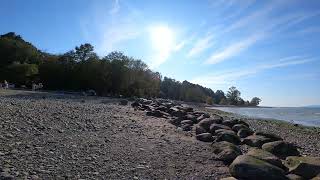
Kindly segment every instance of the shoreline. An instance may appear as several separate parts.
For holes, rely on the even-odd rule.
[[[241,115],[243,114],[233,112],[225,111],[221,109],[217,109],[214,107],[206,107],[206,109],[210,109],[217,110],[227,113],[228,113],[233,116],[240,118],[249,119],[263,120],[272,121],[279,121],[279,123],[284,122],[282,123],[287,123],[292,124],[296,126],[302,126],[308,128],[316,128],[320,129],[320,125],[314,124],[309,123],[309,124],[302,121],[303,122],[296,122],[293,120],[284,119],[270,118],[259,117],[252,115],[253,116],[247,115]],[[303,107],[293,107],[294,108],[305,108]],[[272,108],[278,108],[276,107],[269,107]],[[281,108],[287,108],[285,107],[278,107]],[[293,108],[291,107],[289,107],[289,108]]]
[[[227,118],[231,118],[240,119],[248,123],[253,130],[258,131],[263,131],[273,133],[281,136],[284,140],[295,144],[299,146],[302,155],[311,156],[319,156],[320,152],[320,127],[315,127],[300,125],[296,126],[295,124],[285,121],[274,119],[253,118],[247,117],[233,113],[227,112],[221,110],[215,109],[201,108],[200,106],[199,110],[205,111],[211,113],[220,115]],[[196,108],[198,107],[193,107]]]
[[[9,174],[19,179],[35,177],[46,179],[54,177],[109,179],[129,179],[135,176],[144,179],[219,179],[230,176],[229,169],[223,162],[214,159],[211,144],[196,140],[194,129],[186,131],[170,123],[168,119],[146,115],[147,111],[136,110],[129,105],[122,105],[118,104],[125,99],[117,98],[76,96],[70,95],[56,95],[51,93],[14,91],[0,91],[0,120],[1,131],[0,140],[0,168],[8,170]],[[239,117],[235,114],[213,109],[209,109],[199,105],[189,105],[196,112],[203,112],[212,115],[217,114],[227,120],[232,119],[240,119],[246,122],[254,132],[262,131],[279,135],[284,141],[296,144],[302,156],[320,156],[320,128],[311,128],[274,120],[265,120]],[[244,154],[248,152],[250,146],[243,144],[238,146]]]

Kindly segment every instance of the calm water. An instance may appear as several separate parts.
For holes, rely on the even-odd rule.
[[[310,126],[315,126],[320,127],[320,108],[241,108],[219,107],[211,107],[214,109],[218,109],[223,111],[230,112],[250,117],[259,118],[272,119],[276,119],[295,123]]]

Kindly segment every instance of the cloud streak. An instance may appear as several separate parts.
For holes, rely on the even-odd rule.
[[[191,57],[199,54],[200,53],[201,53],[212,46],[213,44],[212,39],[213,41],[214,36],[211,34],[210,34],[206,36],[201,39],[197,40],[195,43],[195,44],[189,52],[188,51],[187,57]]]
[[[228,46],[223,49],[212,54],[205,62],[205,64],[215,64],[221,62],[234,56],[247,49],[259,40],[263,38],[263,35],[258,34],[247,38],[235,43]]]
[[[211,87],[214,85],[231,85],[237,81],[243,79],[248,78],[256,74],[269,70],[277,68],[283,68],[285,67],[297,65],[304,64],[311,62],[315,60],[315,58],[310,58],[302,56],[290,56],[292,57],[287,57],[279,59],[273,63],[267,64],[258,65],[254,67],[251,67],[247,69],[226,71],[212,74],[209,74],[197,77],[191,80],[191,82],[207,86],[207,87]]]

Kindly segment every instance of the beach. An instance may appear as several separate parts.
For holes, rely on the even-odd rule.
[[[129,105],[119,105],[122,99],[102,97],[88,97],[73,95],[65,95],[40,92],[0,90],[0,167],[2,172],[6,172],[8,176],[19,179],[113,179],[219,179],[230,176],[228,167],[223,162],[214,159],[211,144],[196,140],[193,130],[185,131],[169,123],[167,119],[149,116],[143,111],[136,110]],[[315,156],[320,155],[320,128],[306,127],[278,121],[251,119],[243,119],[255,131],[266,131],[280,135],[286,141],[291,142],[297,145],[302,155]],[[210,114],[218,114],[224,117],[235,117],[235,114],[194,106],[195,110],[204,111]],[[240,146],[244,153],[249,148],[245,145]]]

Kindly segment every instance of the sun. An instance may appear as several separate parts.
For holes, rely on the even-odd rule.
[[[152,47],[156,50],[161,52],[165,52],[170,51],[171,47],[172,49],[174,45],[174,34],[173,32],[168,26],[164,25],[160,25],[158,26],[154,26],[149,29],[150,38],[151,38]]]

